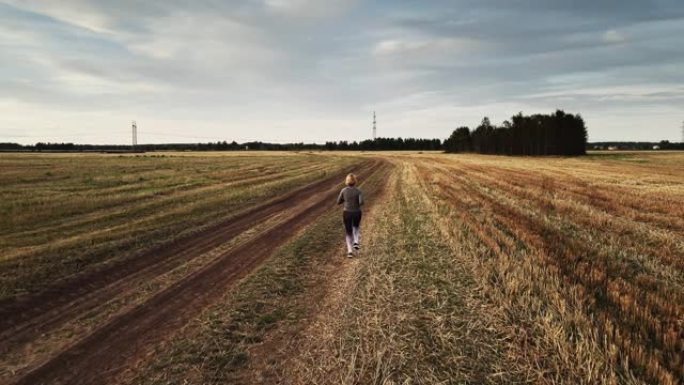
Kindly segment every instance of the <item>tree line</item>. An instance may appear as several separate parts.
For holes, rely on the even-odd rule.
[[[587,144],[587,148],[593,150],[684,150],[684,142],[671,142],[667,140],[663,140],[659,142],[618,142],[614,141],[608,142],[592,142]]]
[[[0,143],[0,151],[37,151],[80,152],[128,152],[135,151],[139,152],[154,151],[283,151],[396,151],[404,150],[409,151],[420,151],[443,150],[443,145],[441,139],[389,138],[378,138],[361,141],[334,141],[323,144],[309,143],[288,143],[284,144],[255,141],[241,143],[224,141],[203,143],[151,144],[140,144],[135,146],[127,145],[102,145],[63,143],[48,143],[40,142],[33,145],[23,145],[15,143]]]
[[[343,151],[347,150],[356,151],[420,151],[443,150],[443,144],[440,139],[390,138],[377,138],[375,139],[370,139],[359,142],[354,141],[352,142],[343,141],[337,142],[326,142],[324,146],[326,150],[338,150]]]
[[[510,121],[504,121],[501,126],[494,126],[486,116],[473,131],[466,127],[460,127],[454,130],[450,137],[444,143],[445,152],[473,152],[487,154],[522,155],[581,155],[586,153],[587,133],[584,121],[580,115],[568,114],[561,110],[557,110],[554,114],[537,114],[526,116],[521,113],[513,116]]]
[[[574,115],[558,110],[551,114],[535,114],[527,116],[519,113],[499,126],[493,125],[486,116],[474,130],[464,126],[455,129],[447,140],[410,138],[380,138],[358,141],[330,141],[323,144],[298,142],[282,144],[256,141],[240,143],[224,141],[201,143],[142,144],[134,147],[127,145],[99,145],[64,143],[46,143],[40,142],[33,145],[23,145],[15,143],[0,143],[0,151],[126,152],[165,151],[333,151],[420,151],[472,152],[487,154],[522,155],[581,155],[586,153],[586,149],[684,150],[684,143],[664,141],[658,142],[599,142],[587,144],[587,131],[584,120],[579,114]]]

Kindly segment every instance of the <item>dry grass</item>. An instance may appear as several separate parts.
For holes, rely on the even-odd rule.
[[[13,350],[5,352],[0,370],[0,382],[4,377],[45,360],[57,351],[77,341],[83,336],[94,331],[116,316],[132,309],[150,299],[156,294],[198,270],[225,252],[278,224],[291,215],[291,211],[286,211],[256,225],[208,252],[194,258],[169,271],[151,279],[150,278],[133,280],[115,297],[108,301],[104,301],[94,308],[80,315],[76,318],[55,329],[43,334],[38,338]]]
[[[368,247],[346,297],[324,321],[332,325],[329,333],[303,335],[310,340],[306,349],[288,363],[294,383],[398,384],[407,383],[678,384],[684,377],[684,275],[683,271],[684,239],[684,153],[595,155],[584,158],[517,158],[473,155],[391,154],[403,170],[393,195],[377,219]]]
[[[521,354],[531,367],[539,368],[537,381],[555,383],[565,380],[569,383],[679,383],[684,377],[684,280],[682,255],[684,250],[684,174],[676,170],[684,169],[684,157],[670,153],[663,162],[659,157],[637,157],[573,159],[522,159],[458,156],[419,160],[416,164],[427,187],[448,217],[455,219],[486,246],[478,272],[493,301],[508,310],[510,327],[521,328],[516,334]]]
[[[521,372],[511,367],[511,361],[506,355],[506,336],[500,333],[491,309],[482,299],[480,291],[466,266],[462,264],[433,220],[433,212],[410,166],[404,164],[394,183],[388,203],[374,215],[370,233],[350,291],[342,299],[341,310],[322,321],[333,325],[333,331],[315,339],[305,335],[310,341],[306,349],[291,360],[290,378],[292,383],[388,384],[493,383],[514,383],[523,381]]]
[[[292,155],[194,156],[166,154],[141,156],[38,154],[5,154],[0,157],[0,213],[4,219],[0,224],[0,299],[14,296],[21,293],[39,291],[55,280],[119,257],[141,252],[155,245],[198,230],[235,213],[349,164],[353,159],[304,155]]]
[[[385,153],[395,166],[388,192],[364,223],[362,257],[338,271],[324,268],[339,251],[339,219],[335,213],[325,215],[213,307],[208,309],[139,367],[134,383],[197,383],[438,384],[442,383],[617,384],[682,384],[684,376],[684,153],[595,153],[579,158],[515,158],[499,156]],[[355,161],[364,154],[212,156],[178,155],[161,158],[43,155],[0,157],[0,209],[11,221],[0,224],[2,297],[38,289],[48,277],[59,277],[105,260],[118,250],[134,251],[182,232],[182,228],[200,226]],[[254,354],[270,354],[269,358],[256,362]]]
[[[288,378],[279,362],[293,352],[289,347],[314,310],[316,303],[325,293],[327,271],[337,265],[350,262],[345,258],[341,247],[343,238],[339,212],[336,208],[329,211],[295,237],[291,242],[277,250],[263,266],[248,276],[214,305],[202,312],[188,325],[168,341],[158,347],[152,357],[129,375],[124,382],[136,384],[182,384],[187,383],[220,384],[226,383],[265,384],[287,382]],[[382,186],[381,175],[375,174],[362,182],[361,187],[371,200]]]

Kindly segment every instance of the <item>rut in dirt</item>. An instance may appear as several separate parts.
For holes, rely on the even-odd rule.
[[[266,260],[276,248],[286,243],[296,232],[305,227],[331,208],[339,186],[339,175],[321,184],[314,190],[309,190],[307,195],[316,197],[316,201],[297,212],[287,220],[278,224],[256,237],[218,256],[215,260],[153,296],[146,302],[114,318],[79,341],[28,372],[20,373],[13,384],[102,384],[112,380],[126,368],[128,363],[134,361],[167,335],[182,326],[203,309],[225,293],[232,284]],[[383,161],[374,161],[362,170],[368,175],[378,173],[385,183],[389,164]]]
[[[362,167],[372,167],[372,163],[364,163],[344,169],[322,180],[303,187],[230,218],[198,234],[194,234],[156,248],[141,255],[132,255],[93,271],[62,282],[41,293],[7,301],[0,303],[0,353],[5,353],[15,347],[57,328],[80,315],[97,307],[118,296],[126,289],[164,274],[185,263],[227,242],[252,227],[256,223],[264,221],[292,206],[294,202],[300,202],[336,182],[346,173]]]

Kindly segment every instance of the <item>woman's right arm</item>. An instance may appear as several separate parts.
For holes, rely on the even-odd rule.
[[[338,197],[337,202],[338,205],[343,203],[344,201],[344,188],[340,193]]]

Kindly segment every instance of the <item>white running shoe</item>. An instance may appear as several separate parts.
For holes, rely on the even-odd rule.
[[[352,258],[353,257],[353,253],[352,252],[348,252],[347,255],[348,258]]]
[[[361,246],[360,245],[359,243],[354,243],[353,247],[355,250],[359,250]]]

